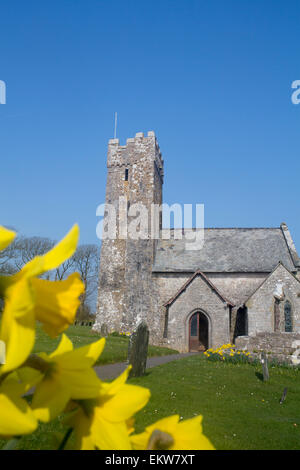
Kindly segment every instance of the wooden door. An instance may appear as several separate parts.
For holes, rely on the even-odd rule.
[[[200,312],[196,312],[191,316],[189,323],[189,351],[205,351],[208,347],[208,321],[207,316]]]

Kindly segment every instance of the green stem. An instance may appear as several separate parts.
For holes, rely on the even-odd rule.
[[[47,371],[51,365],[51,364],[35,354],[31,354],[27,359],[22,365],[21,367],[30,367],[34,369],[38,370],[44,373],[47,372]]]
[[[51,364],[35,354],[31,354],[22,365],[15,369],[16,370],[23,367],[30,367],[34,369],[38,370],[43,373],[47,372],[51,366]],[[14,371],[10,371],[0,376],[0,385],[9,374]]]
[[[4,374],[0,376],[0,386],[1,384],[4,380],[10,373],[11,372],[6,372],[8,373],[4,373]]]
[[[73,431],[73,428],[70,427],[67,431],[57,450],[63,450],[69,438]]]

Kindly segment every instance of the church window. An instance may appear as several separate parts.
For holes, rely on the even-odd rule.
[[[291,304],[288,300],[285,302],[284,309],[284,314],[285,328],[285,332],[292,332],[292,308]]]

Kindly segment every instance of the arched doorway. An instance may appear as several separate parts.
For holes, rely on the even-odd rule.
[[[208,349],[209,341],[209,324],[207,316],[201,312],[196,312],[190,317],[189,324],[189,351],[204,351]]]

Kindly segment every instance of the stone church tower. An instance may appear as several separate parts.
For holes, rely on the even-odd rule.
[[[161,212],[156,220],[156,230],[153,230],[153,206],[157,208],[162,205],[163,161],[154,132],[148,132],[147,137],[140,132],[133,138],[127,139],[126,146],[121,146],[118,139],[109,140],[107,162],[106,213],[104,217],[104,233],[110,219],[109,208],[114,208],[114,215],[117,221],[126,221],[129,228],[136,226],[136,234],[146,234],[141,238],[135,239],[119,226],[113,237],[102,239],[97,313],[94,328],[98,332],[104,324],[109,331],[133,331],[141,319],[149,325],[151,344],[166,345],[182,352],[203,350],[231,342],[250,349],[293,353],[300,338],[300,260],[287,225],[283,223],[276,227],[204,227],[204,245],[200,249],[190,250],[186,243],[186,238],[198,229],[184,227],[179,230],[171,230],[171,237],[166,237],[161,225]],[[146,210],[146,230],[139,215]],[[220,195],[227,189],[221,187]]]
[[[110,331],[131,331],[142,318],[148,322],[153,311],[152,302],[152,269],[157,241],[148,235],[146,239],[135,240],[123,237],[118,228],[116,239],[103,239],[101,251],[97,316],[94,329],[99,330],[104,323]],[[154,132],[149,131],[146,137],[143,133],[137,133],[135,138],[128,138],[125,146],[119,145],[119,139],[111,139],[108,146],[107,169],[106,204],[113,204],[115,208],[117,221],[121,217],[120,208],[125,206],[123,213],[129,224],[132,218],[130,208],[137,203],[142,203],[149,213],[148,222],[149,230],[151,226],[151,204],[162,205],[163,163],[161,153]]]

